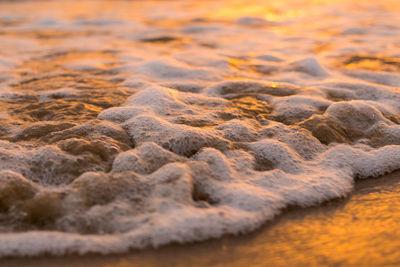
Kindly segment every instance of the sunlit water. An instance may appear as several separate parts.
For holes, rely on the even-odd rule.
[[[397,204],[400,199],[399,172],[395,172],[382,178],[361,180],[356,183],[354,192],[345,199],[331,201],[315,207],[303,209],[290,209],[282,215],[255,232],[240,236],[228,236],[215,240],[193,244],[177,245],[170,245],[165,247],[132,252],[128,254],[102,256],[96,255],[61,257],[45,257],[20,259],[18,258],[4,259],[3,264],[8,267],[19,266],[35,267],[56,266],[116,266],[120,267],[139,266],[234,266],[240,267],[245,265],[252,266],[398,266],[400,259],[399,249],[400,243],[398,225],[400,221],[400,210]]]
[[[280,1],[266,5],[263,1],[94,1],[1,1],[0,6],[0,219],[0,256],[99,252],[103,253],[124,252],[132,248],[155,247],[173,242],[185,243],[252,231],[271,220],[288,206],[308,207],[349,194],[353,189],[354,178],[375,178],[400,168],[400,8],[396,1],[367,2],[359,1]],[[383,211],[381,216],[392,216]]]

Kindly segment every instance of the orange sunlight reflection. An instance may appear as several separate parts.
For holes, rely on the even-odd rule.
[[[43,1],[41,7],[33,1],[23,1],[10,5],[0,3],[0,7],[14,14],[36,14],[40,17],[48,12],[63,20],[115,18],[140,21],[142,29],[150,25],[156,29],[150,34],[140,39],[134,35],[138,26],[133,23],[126,28],[133,33],[122,38],[117,34],[113,37],[113,30],[120,26],[111,26],[105,30],[90,26],[83,29],[21,29],[17,31],[12,28],[0,29],[0,38],[31,40],[36,45],[58,50],[71,44],[68,39],[73,38],[82,42],[83,38],[97,34],[99,43],[105,42],[111,49],[90,50],[76,48],[22,60],[10,70],[23,81],[9,86],[16,91],[30,90],[44,94],[47,90],[76,89],[82,94],[81,98],[42,100],[27,100],[23,103],[10,101],[1,103],[0,113],[11,109],[10,118],[20,125],[45,120],[66,121],[75,124],[96,119],[99,113],[108,108],[121,106],[126,99],[140,88],[143,77],[152,71],[146,70],[131,78],[139,80],[137,87],[128,88],[129,83],[124,81],[122,67],[128,57],[132,62],[125,70],[143,70],[134,65],[177,54],[175,58],[167,59],[186,70],[214,68],[219,71],[213,64],[221,64],[222,71],[209,80],[199,78],[199,92],[216,81],[231,80],[270,82],[269,88],[278,88],[281,82],[289,83],[297,78],[301,81],[315,78],[315,83],[298,83],[303,92],[293,98],[295,103],[317,84],[339,77],[335,82],[351,71],[400,73],[400,58],[391,54],[390,46],[383,54],[365,52],[359,53],[353,49],[343,48],[337,36],[348,34],[349,43],[362,46],[368,41],[360,40],[363,35],[360,29],[350,29],[347,33],[338,26],[340,22],[328,27],[313,19],[313,12],[319,13],[318,6],[342,4],[349,8],[362,10],[363,0],[347,0],[217,1],[171,1],[170,10],[185,10],[175,16],[165,11],[165,6],[152,9],[155,4],[151,1],[100,1]],[[180,246],[174,245],[156,250],[150,250],[129,255],[123,260],[112,258],[91,260],[91,266],[97,261],[99,265],[109,263],[115,266],[146,265],[164,263],[174,265],[184,262],[192,266],[210,265],[224,261],[229,262],[229,266],[262,265],[266,259],[272,265],[347,266],[361,263],[365,265],[398,264],[395,260],[400,258],[400,207],[400,183],[392,181],[400,177],[398,173],[380,181],[364,181],[356,185],[356,192],[348,199],[335,200],[324,204],[320,207],[303,209],[293,207],[257,233],[239,237],[227,237],[202,244]],[[262,98],[255,93],[244,93],[226,97],[226,118],[246,118],[260,128],[259,121],[273,118],[273,94],[268,92],[268,97]],[[210,36],[205,42],[192,32],[187,34],[180,28],[195,21],[200,25],[210,22],[217,28],[235,22],[235,29],[230,32],[207,32]],[[315,89],[315,102],[321,98],[330,103],[344,101],[353,92],[351,88],[342,92],[334,91],[339,97],[328,97]],[[319,68],[318,62],[331,73],[325,75],[313,74],[299,58],[303,56],[317,61],[309,68]],[[215,128],[218,122],[186,121],[183,117],[179,123],[197,127]],[[382,8],[400,10],[399,2],[388,0],[381,4]],[[299,130],[302,123],[287,123],[274,117],[276,123]],[[148,79],[150,85],[172,86],[175,81],[160,81]],[[193,54],[201,50],[197,58],[179,61],[180,57],[186,59],[184,53]],[[214,51],[210,63],[202,60],[209,51]],[[325,106],[309,116],[317,117],[327,110]],[[326,21],[335,23],[337,18],[331,14],[326,16]],[[288,58],[281,59],[272,55],[277,51]],[[156,35],[161,28],[172,35]],[[344,53],[325,56],[336,49]],[[264,46],[271,55],[262,54]],[[180,101],[176,89],[172,95]],[[257,37],[264,41],[257,44]],[[253,36],[247,35],[251,28]],[[259,29],[267,31],[258,34]],[[282,76],[274,76],[278,71]],[[237,49],[232,43],[239,44]],[[290,95],[278,95],[283,98]],[[118,48],[122,56],[117,53]]]

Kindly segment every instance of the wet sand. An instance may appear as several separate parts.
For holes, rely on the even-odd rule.
[[[400,171],[376,179],[357,180],[354,192],[346,198],[327,202],[320,206],[308,208],[291,208],[285,211],[280,216],[257,231],[246,235],[238,236],[226,236],[221,239],[192,244],[180,245],[171,245],[157,249],[150,249],[142,251],[133,251],[128,254],[104,256],[98,255],[59,257],[42,257],[17,259],[9,258],[1,260],[0,266],[30,266],[34,267],[45,266],[120,266],[270,266],[398,266],[400,262],[400,208],[397,204],[400,199]]]

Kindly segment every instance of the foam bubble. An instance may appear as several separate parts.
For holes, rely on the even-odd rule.
[[[218,136],[218,134],[211,130],[203,129],[182,125],[173,124],[155,117],[149,116],[138,116],[126,122],[124,126],[130,135],[137,144],[147,141],[154,142],[167,149],[169,149],[175,153],[182,155],[189,156],[197,152],[201,148],[206,146],[215,147],[224,150],[229,148],[229,142]]]
[[[325,77],[329,75],[327,71],[323,68],[316,58],[312,57],[308,57],[310,58],[305,58],[291,63],[291,68],[296,71],[303,72],[310,75],[320,77]]]

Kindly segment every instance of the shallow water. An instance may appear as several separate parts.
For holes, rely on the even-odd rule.
[[[397,266],[400,262],[399,246],[400,234],[398,228],[400,210],[396,204],[400,197],[400,190],[399,171],[381,178],[361,180],[356,182],[354,190],[347,198],[327,202],[319,206],[305,209],[291,208],[284,212],[273,221],[253,233],[239,236],[225,236],[220,239],[192,244],[178,245],[174,244],[154,250],[135,251],[128,254],[103,256],[97,255],[58,257],[17,258],[4,259],[2,263],[7,267],[18,266],[40,267],[51,266],[116,266],[120,267],[135,266],[239,266],[247,265],[256,266]]]
[[[269,5],[257,0],[250,4],[244,1],[78,1],[0,1],[0,232],[0,256],[51,254],[124,252],[132,248],[155,247],[173,242],[184,243],[251,231],[272,219],[288,206],[308,207],[348,195],[353,189],[354,178],[372,178],[400,169],[400,27],[400,8],[395,0],[376,3],[360,1],[281,1]]]

